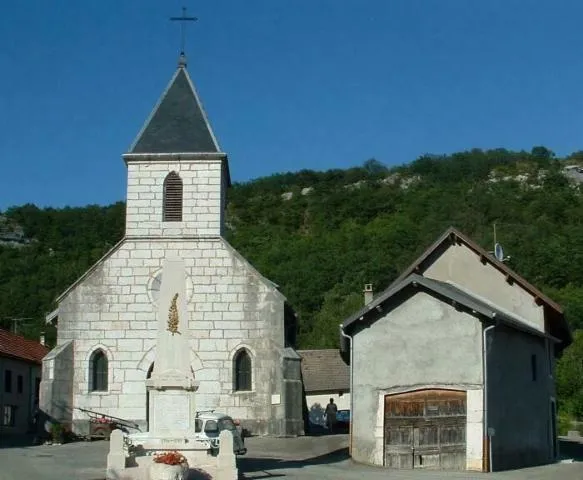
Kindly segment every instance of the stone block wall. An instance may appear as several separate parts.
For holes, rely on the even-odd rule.
[[[40,391],[39,406],[42,411],[51,418],[66,423],[71,423],[73,416],[73,369],[75,364],[74,351],[74,343],[71,339],[61,342],[43,359],[42,374],[42,378],[40,386]]]
[[[203,159],[195,161],[134,161],[128,162],[128,174],[126,220],[126,237],[141,236],[199,236],[222,235],[224,219],[223,219],[225,190],[222,159]],[[183,222],[163,222],[163,186],[166,176],[173,171],[179,175],[183,183]]]
[[[165,256],[179,256],[186,261],[188,275],[187,288],[192,367],[200,386],[196,396],[197,410],[215,410],[229,414],[252,427],[254,433],[285,434],[286,406],[273,401],[274,395],[284,397],[283,359],[284,353],[284,298],[271,283],[262,277],[224,239],[216,238],[190,240],[178,239],[126,239],[104,260],[93,268],[60,302],[58,343],[75,340],[73,402],[76,406],[137,422],[145,429],[147,417],[145,379],[154,360],[157,329],[157,306],[149,289],[153,279],[161,270]],[[107,392],[89,392],[89,358],[98,347],[108,356],[109,383]],[[251,392],[233,392],[233,358],[242,347],[251,355],[253,387]],[[79,428],[87,422],[87,416],[75,410],[74,419]]]

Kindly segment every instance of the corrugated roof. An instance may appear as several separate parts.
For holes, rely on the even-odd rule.
[[[42,360],[48,353],[49,349],[36,341],[27,339],[19,335],[14,334],[4,330],[0,330],[0,356],[6,356],[40,364]]]
[[[338,349],[324,349],[320,350],[297,350],[302,359],[301,364],[301,369],[305,391],[308,393],[315,392],[340,392],[349,391],[350,387],[350,367],[345,364]]]

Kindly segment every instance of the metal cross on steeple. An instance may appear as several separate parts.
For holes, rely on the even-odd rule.
[[[182,17],[171,17],[170,20],[172,21],[176,21],[180,22],[181,32],[181,57],[185,57],[185,23],[188,21],[194,21],[198,20],[197,17],[187,16],[186,7],[182,7]]]

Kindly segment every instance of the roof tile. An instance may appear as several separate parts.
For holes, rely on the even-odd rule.
[[[321,391],[336,391],[334,392],[348,391],[350,387],[350,371],[349,367],[343,360],[338,349],[323,349],[321,350],[299,350],[298,353],[302,357],[301,366],[304,388],[307,393]]]
[[[40,364],[42,360],[48,353],[49,349],[36,341],[27,339],[21,336],[0,329],[0,356],[6,356]]]
[[[205,153],[218,152],[219,149],[201,104],[185,69],[179,68],[161,99],[140,133],[132,148],[130,153],[148,153],[152,154],[167,153]]]

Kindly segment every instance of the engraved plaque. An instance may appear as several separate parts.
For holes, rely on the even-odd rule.
[[[164,438],[160,440],[163,445],[172,445],[176,444],[181,443],[183,442],[183,438]]]
[[[175,394],[168,392],[156,392],[153,399],[154,409],[153,421],[155,432],[174,433],[186,432],[189,428],[190,418],[190,401],[188,393],[182,392]]]

